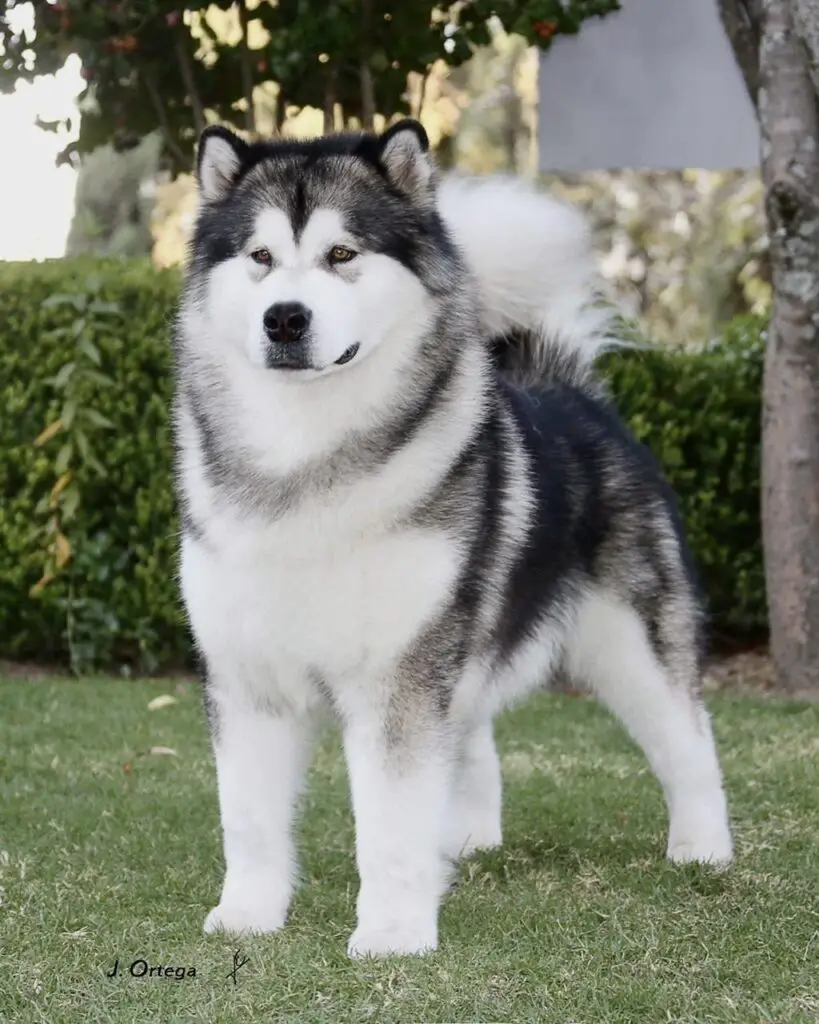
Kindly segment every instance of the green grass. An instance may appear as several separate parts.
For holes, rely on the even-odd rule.
[[[343,952],[354,921],[355,881],[352,826],[337,740],[330,735],[316,758],[302,826],[304,885],[283,933],[239,942],[247,961],[235,988],[228,977],[236,942],[201,933],[205,913],[217,901],[222,876],[217,800],[207,732],[196,689],[187,686],[174,706],[148,712],[148,701],[174,684],[138,681],[1,681],[3,715],[0,727],[0,1022],[106,1022],[444,1021],[621,1022],[815,1022],[819,1016],[819,706],[724,695],[711,699],[736,831],[738,859],[729,873],[673,867],[663,861],[666,817],[658,788],[637,752],[606,713],[586,699],[542,696],[503,718],[498,727],[505,773],[504,849],[466,862],[442,912],[440,951],[426,958],[354,963]],[[196,968],[195,979],[105,977],[117,957],[126,965],[142,956],[150,962]],[[151,746],[173,747],[178,756],[150,754]]]

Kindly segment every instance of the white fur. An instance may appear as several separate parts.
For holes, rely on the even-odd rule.
[[[615,599],[597,595],[589,597],[580,607],[569,642],[568,668],[574,678],[586,681],[596,695],[617,716],[643,751],[663,787],[671,815],[667,857],[676,862],[698,861],[724,865],[732,859],[732,844],[722,783],[707,712],[692,698],[689,688],[674,685],[656,659],[647,640],[644,627],[633,611]]]
[[[336,211],[322,208],[312,214],[300,237],[295,240],[289,221],[281,210],[270,208],[260,214],[245,252],[220,264],[213,273],[198,340],[200,352],[210,352],[215,359],[224,360],[228,350],[245,357],[251,368],[265,368],[265,339],[262,320],[266,310],[277,303],[300,302],[311,312],[310,353],[315,369],[297,373],[300,384],[322,375],[343,373],[347,367],[333,365],[349,346],[357,342],[361,348],[354,361],[359,363],[388,338],[395,349],[405,340],[409,344],[408,324],[412,338],[423,334],[430,308],[428,297],[419,280],[399,263],[379,253],[362,253],[349,263],[329,267],[326,256],[335,245],[355,246]],[[274,262],[269,269],[254,262],[250,254],[260,248],[268,249]],[[292,386],[292,374],[279,374],[278,385]]]
[[[469,178],[451,174],[443,179],[439,192],[439,210],[478,277],[486,332],[493,337],[514,327],[539,328],[545,341],[559,338],[562,346],[577,349],[589,364],[605,348],[615,343],[611,335],[611,314],[593,302],[600,285],[587,220],[578,210],[554,199],[520,179],[501,177]]]
[[[207,201],[219,198],[226,190],[239,169],[241,161],[237,148],[224,138],[210,135],[203,140],[204,151],[200,154],[199,167],[199,188],[201,198]]]
[[[467,352],[465,368],[448,394],[440,422],[421,428],[414,442],[365,479],[271,522],[224,503],[210,486],[194,436],[191,412],[183,401],[178,411],[183,486],[205,535],[200,541],[185,537],[181,554],[182,588],[191,623],[207,658],[218,724],[215,744],[226,867],[222,899],[206,918],[206,930],[273,931],[284,923],[296,873],[291,826],[308,753],[312,722],[330,703],[342,724],[356,823],[356,857],[361,880],[357,927],[348,944],[351,956],[422,952],[436,947],[438,907],[447,882],[446,858],[501,842],[501,785],[491,722],[503,699],[518,698],[544,681],[569,636],[573,667],[617,714],[644,749],[665,789],[671,810],[669,857],[725,862],[731,851],[720,779],[706,716],[663,677],[636,619],[616,604],[589,600],[570,623],[546,622],[487,693],[487,665],[471,662],[454,693],[448,731],[422,730],[397,763],[387,750],[382,729],[397,655],[449,599],[462,553],[451,535],[391,527],[432,489],[469,438],[482,402],[484,362]],[[217,377],[230,411],[218,429],[262,473],[289,474],[333,450],[340,436],[375,423],[380,409],[403,400],[406,374],[432,313],[428,298],[412,274],[384,257],[362,254],[356,274],[329,271],[321,264],[328,247],[347,242],[337,214],[320,209],[297,240],[283,216],[270,210],[259,218],[251,247],[268,247],[275,264],[265,271],[244,253],[214,271],[203,308],[193,299],[181,313],[187,374]],[[466,182],[451,178],[441,186],[439,206],[479,280],[484,301],[482,329],[488,335],[515,325],[536,326],[576,347],[590,360],[606,340],[607,318],[591,307],[593,275],[586,228],[574,212],[511,181]],[[301,300],[313,311],[318,371],[288,377],[262,369],[261,317],[270,303]],[[500,566],[508,566],[518,553],[529,508],[530,469],[522,457],[512,460],[504,502],[507,528],[499,547]],[[354,340],[362,344],[361,355],[342,368],[330,365]],[[500,596],[489,588],[478,614],[490,618]],[[220,149],[209,155],[228,174]],[[512,448],[515,425],[503,418]]]

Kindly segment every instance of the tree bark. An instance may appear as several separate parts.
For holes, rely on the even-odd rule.
[[[795,27],[807,51],[809,62],[809,68],[815,91],[819,94],[819,7],[814,0],[793,0],[793,15]]]
[[[753,104],[756,108],[759,80],[759,0],[718,0],[718,8],[723,27],[730,42]]]
[[[797,31],[794,15],[799,0],[763,0],[761,16],[758,109],[762,138],[762,168],[771,252],[774,304],[766,356],[763,395],[762,508],[765,563],[772,655],[781,685],[791,691],[819,691],[819,113],[806,46]]]
[[[240,59],[242,84],[242,91],[246,106],[245,117],[245,126],[248,132],[255,133],[256,127],[253,94],[253,78],[252,57],[249,45],[248,25],[249,19],[245,0],[239,0],[238,7],[240,24],[242,35]]]

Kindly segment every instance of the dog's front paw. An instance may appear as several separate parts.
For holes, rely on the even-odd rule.
[[[671,818],[667,856],[673,863],[700,863],[723,867],[731,862],[733,855],[731,834],[723,799],[679,812]]]
[[[730,834],[725,831],[714,835],[705,834],[690,838],[681,837],[669,843],[667,854],[668,859],[674,863],[680,864],[691,863],[700,863],[710,865],[714,867],[726,867],[731,863],[733,856]]]
[[[209,912],[205,920],[204,933],[224,932],[235,934],[260,934],[278,931],[285,924],[287,912],[278,907],[267,907],[260,905],[251,907],[223,902]]]
[[[418,955],[433,951],[437,948],[437,929],[433,927],[427,928],[412,926],[389,925],[385,927],[373,928],[359,926],[349,940],[347,950],[349,957],[356,959],[368,957],[382,957],[394,955]]]

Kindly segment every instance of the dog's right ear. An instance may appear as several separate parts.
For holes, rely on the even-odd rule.
[[[237,177],[249,149],[248,144],[228,129],[219,125],[210,125],[201,133],[197,155],[197,179],[201,197],[208,202],[220,199],[226,195]]]

